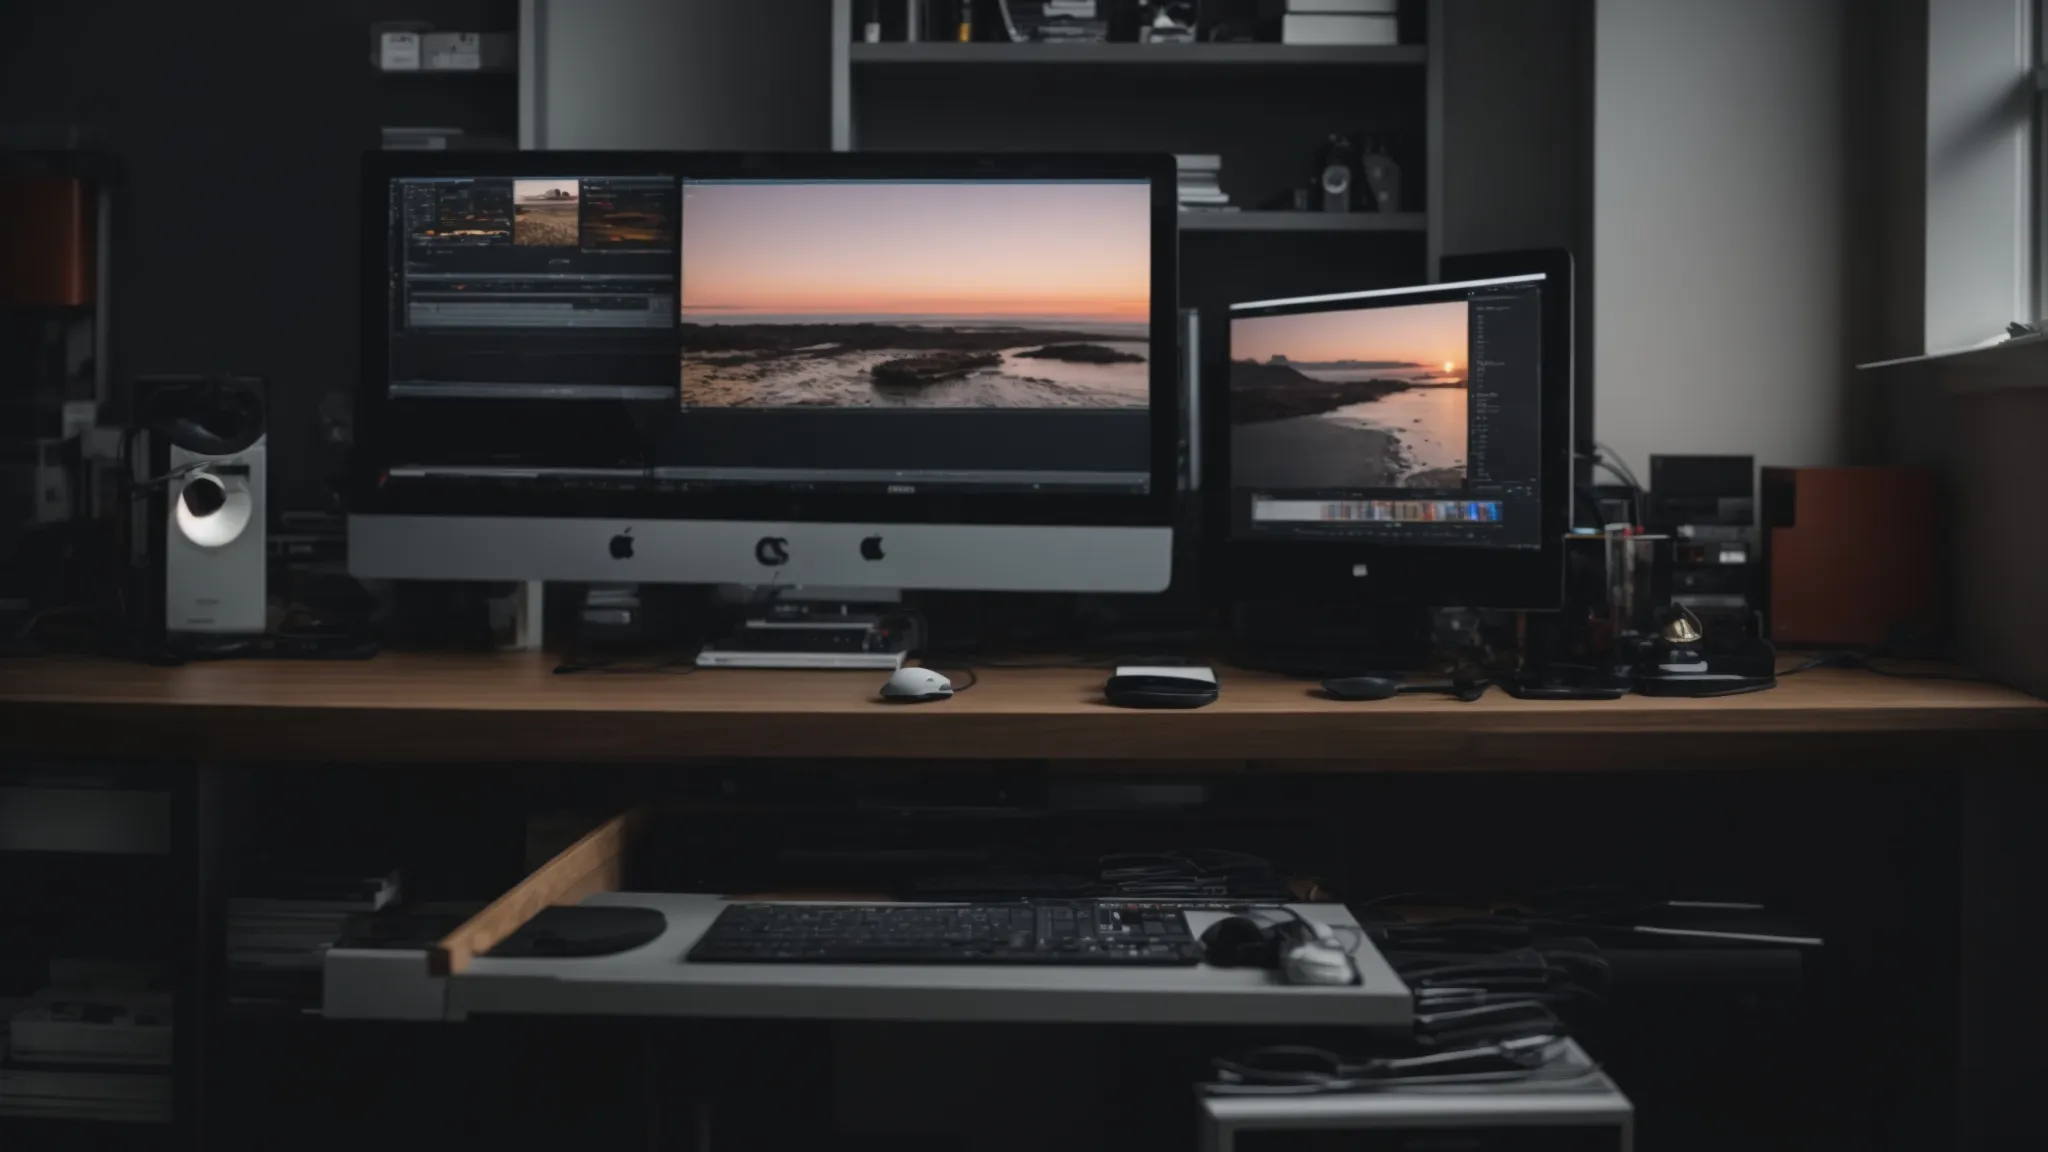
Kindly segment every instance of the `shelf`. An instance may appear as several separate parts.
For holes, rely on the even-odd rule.
[[[518,69],[514,66],[494,66],[469,69],[446,68],[390,69],[372,68],[373,74],[380,77],[517,77]]]
[[[161,855],[169,851],[170,799],[165,792],[118,788],[9,786],[0,786],[0,852],[38,852]]]
[[[1186,211],[1179,214],[1181,231],[1228,232],[1421,232],[1426,230],[1426,215],[1422,213],[1388,213],[1366,212],[1339,213],[1302,211]]]
[[[1422,45],[1372,46],[1319,46],[1255,43],[1140,44],[1136,43],[1003,43],[893,42],[850,44],[850,62],[855,65],[970,64],[1064,65],[1073,64],[1206,66],[1339,65],[1424,65],[1428,50]]]

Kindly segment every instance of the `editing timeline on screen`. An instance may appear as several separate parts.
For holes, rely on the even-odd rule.
[[[642,177],[398,179],[391,182],[389,477],[686,491],[739,487],[828,492],[1145,492],[1151,481],[1151,188],[1149,180],[746,179]]]
[[[1232,530],[1243,539],[1351,539],[1374,542],[1540,548],[1541,274],[1495,280],[1236,306],[1230,324],[1229,404]]]

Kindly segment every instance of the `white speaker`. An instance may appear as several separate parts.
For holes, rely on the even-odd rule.
[[[259,437],[249,448],[229,455],[208,456],[173,446],[168,450],[172,477],[167,494],[164,532],[165,630],[170,633],[253,634],[265,631],[267,604],[267,439]]]

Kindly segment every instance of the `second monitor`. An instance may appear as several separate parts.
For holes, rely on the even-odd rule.
[[[1208,540],[1225,591],[1236,600],[1276,599],[1370,606],[1556,608],[1562,593],[1562,545],[1571,506],[1570,262],[1562,252],[1533,252],[1488,258],[1498,274],[1470,280],[1232,305],[1223,346],[1211,347],[1212,377],[1224,382],[1207,397],[1210,516]]]

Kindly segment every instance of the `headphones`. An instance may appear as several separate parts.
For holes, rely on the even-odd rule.
[[[207,456],[230,456],[247,450],[264,435],[266,412],[262,381],[258,378],[196,375],[147,377],[136,380],[139,400],[136,425],[190,453]]]
[[[1328,926],[1315,922],[1290,907],[1280,905],[1273,908],[1251,908],[1213,924],[1201,936],[1206,962],[1221,967],[1257,967],[1279,970],[1288,984],[1353,985],[1361,981],[1351,953]],[[1291,918],[1279,921],[1262,914],[1275,910]]]

